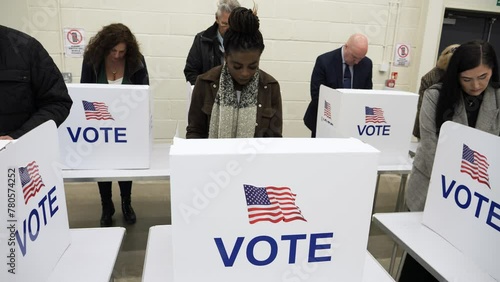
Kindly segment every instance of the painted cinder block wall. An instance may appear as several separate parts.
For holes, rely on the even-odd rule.
[[[374,62],[373,79],[375,89],[382,89],[391,71],[398,71],[397,90],[417,92],[420,76],[434,66],[438,46],[444,8],[453,7],[500,12],[492,0],[467,1],[463,0],[359,0],[351,1],[333,0],[255,0],[266,46],[259,66],[275,77],[281,83],[284,117],[284,136],[289,137],[309,137],[309,132],[303,124],[302,117],[310,99],[309,86],[310,78],[316,56],[341,46],[352,33],[359,32],[366,34],[370,40],[368,55]],[[37,38],[49,52],[62,72],[72,72],[74,83],[79,83],[82,59],[65,57],[62,39],[62,28],[85,28],[87,42],[102,26],[115,22],[121,22],[129,26],[138,39],[147,62],[154,99],[153,125],[155,142],[170,142],[178,127],[180,136],[184,135],[186,123],[186,87],[183,71],[185,60],[195,34],[211,25],[214,20],[215,0],[145,0],[141,1],[125,0],[28,0],[20,1],[0,0],[3,7],[0,12],[0,23],[23,31]],[[389,72],[379,72],[380,65],[393,61],[394,43],[406,43],[412,46],[411,62],[409,67],[390,67]],[[239,0],[244,7],[253,7],[253,0]]]

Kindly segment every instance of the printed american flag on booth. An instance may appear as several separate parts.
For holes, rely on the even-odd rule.
[[[385,123],[384,112],[382,108],[372,107],[365,106],[365,122],[368,123]]]
[[[22,186],[25,204],[27,204],[29,200],[33,197],[45,186],[39,173],[39,167],[34,160],[25,167],[19,167],[19,173]]]
[[[475,180],[476,180],[480,183],[487,185],[491,189],[489,183],[489,179],[488,170],[489,164],[487,160],[487,157],[471,149],[465,144],[463,144],[463,148],[461,165],[460,172],[465,173],[471,176]]]
[[[331,119],[331,104],[329,102],[325,101],[324,108],[324,114],[327,118]]]
[[[296,220],[307,221],[303,216],[300,209],[295,205],[296,194],[292,193],[291,189],[287,187],[275,187],[271,186],[265,187],[258,187],[245,184],[244,187],[248,211],[249,223],[252,224],[263,221],[268,221],[273,223],[277,223],[282,221],[287,222],[295,221]]]
[[[83,100],[82,99],[83,106],[85,113],[86,120],[114,120],[112,116],[109,112],[108,110],[108,106],[103,102],[91,102]]]

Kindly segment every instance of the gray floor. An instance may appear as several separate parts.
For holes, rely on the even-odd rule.
[[[168,181],[160,182],[134,182],[132,193],[132,203],[137,215],[137,223],[133,225],[127,225],[123,220],[120,205],[119,189],[117,183],[113,183],[113,197],[116,209],[114,220],[114,226],[123,226],[127,229],[123,244],[116,263],[114,272],[115,282],[130,282],[141,281],[148,231],[151,226],[171,223],[170,208],[170,186]],[[70,228],[78,228],[99,227],[99,221],[101,213],[100,200],[96,183],[66,183],[65,186]],[[381,179],[375,212],[390,212],[394,210],[399,186],[399,175],[383,175]],[[368,249],[387,270],[394,242],[373,225],[370,230]]]

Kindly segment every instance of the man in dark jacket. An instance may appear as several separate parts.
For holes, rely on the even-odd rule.
[[[6,140],[17,139],[32,129],[48,120],[53,120],[58,127],[68,116],[72,103],[61,73],[48,53],[38,41],[28,35],[13,29],[0,25],[0,94],[1,98],[0,107],[0,139]]]
[[[219,0],[217,4],[218,8],[215,14],[215,22],[212,26],[196,35],[191,48],[189,52],[184,70],[186,81],[189,81],[191,85],[195,84],[198,75],[204,73],[214,67],[222,64],[224,51],[223,44],[223,37],[229,26],[228,21],[229,15],[232,10],[241,6],[237,0]]]
[[[311,101],[307,109],[303,119],[306,126],[311,132],[312,137],[316,137],[316,125],[319,97],[319,89],[321,84],[335,89],[340,88],[365,89],[372,89],[373,85],[372,80],[372,71],[373,65],[371,60],[366,55],[368,48],[368,41],[365,35],[359,34],[353,34],[343,46],[339,48],[321,55],[317,59],[311,77],[310,87]]]

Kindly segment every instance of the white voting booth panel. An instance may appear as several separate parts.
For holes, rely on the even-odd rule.
[[[173,244],[174,281],[293,281],[301,275],[307,275],[309,281],[362,281],[362,276],[377,172],[378,150],[356,139],[261,139],[175,140],[170,152],[171,170],[171,189]]]
[[[152,143],[152,122],[151,99],[149,85],[119,85],[97,84],[67,84],[73,103],[70,114],[66,120],[59,128],[61,159],[66,168],[75,169],[140,169],[149,168]]]
[[[0,181],[4,188],[0,194],[0,253],[2,258],[0,266],[0,281],[45,281],[70,243],[70,237],[64,189],[59,162],[59,143],[57,139],[57,130],[54,122],[49,121],[29,132],[16,141],[11,142],[0,149]]]
[[[352,137],[357,138],[373,146],[381,151],[379,164],[384,165],[406,163],[408,159],[408,154],[417,105],[418,95],[409,92],[386,90],[333,89],[321,84],[318,108],[316,137]]]
[[[498,259],[500,251],[500,173],[500,150],[500,138],[476,129],[451,122],[446,122],[441,129],[423,217],[423,223],[440,235],[473,260],[477,266],[487,272],[495,279],[500,281],[500,269]]]

